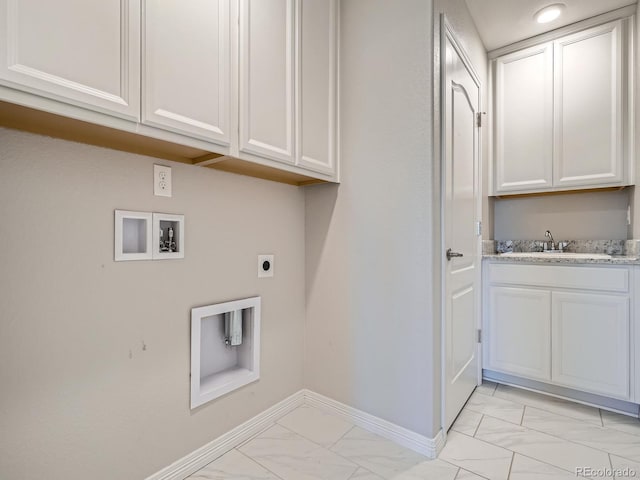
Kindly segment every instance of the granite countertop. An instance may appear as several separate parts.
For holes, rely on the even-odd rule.
[[[608,259],[596,258],[554,258],[554,254],[543,254],[546,256],[533,257],[504,256],[495,252],[494,254],[484,254],[482,259],[507,263],[553,264],[593,264],[616,265],[640,265],[640,260],[637,256],[615,255]]]
[[[579,253],[584,255],[593,254],[609,254],[612,258],[581,258],[559,257],[551,253],[543,254],[541,251],[544,240],[503,240],[497,241],[489,240],[483,242],[483,259],[500,262],[509,263],[550,264],[591,264],[614,265],[640,265],[640,240],[571,240],[564,242],[568,246],[564,249],[568,253]],[[525,253],[527,252],[540,252],[540,256],[517,256],[517,253]],[[504,252],[515,252],[515,255],[500,255]]]

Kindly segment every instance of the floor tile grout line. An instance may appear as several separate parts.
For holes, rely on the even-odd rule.
[[[631,458],[626,457],[617,453],[613,453],[603,449],[595,447],[591,445],[585,444],[575,440],[569,439],[541,430],[532,427],[527,425],[522,425],[522,427],[527,429],[553,437],[564,441],[594,450],[613,455],[619,456],[628,460],[638,462],[638,461]],[[592,425],[598,428],[605,430],[614,430],[609,428]],[[619,433],[617,430],[613,433]],[[510,423],[509,421],[504,423]],[[577,421],[579,420],[573,419]],[[619,432],[624,433],[626,432]]]
[[[356,467],[356,472],[361,465],[355,462],[351,459],[347,458],[343,456],[331,449],[333,446],[329,448],[319,444],[303,435],[290,429],[283,425],[277,423],[277,425],[291,433],[311,443],[315,446],[319,448],[327,451],[336,456],[341,458]],[[354,424],[351,429],[343,435],[345,435],[356,427]],[[254,461],[258,461],[255,458]]]
[[[333,450],[333,447],[345,436],[350,432],[358,426],[354,425],[346,432],[335,442],[329,447],[323,446],[301,434],[290,429],[284,426],[279,424],[283,428],[284,428],[295,435],[297,435],[318,447],[325,450],[338,457],[356,466],[356,468],[352,475],[361,467],[367,469],[361,465],[353,460],[344,456]],[[341,418],[336,415],[336,417]]]
[[[460,472],[460,470],[466,470],[461,467],[450,462],[450,461],[438,458],[434,458],[436,459],[431,459],[426,461],[430,462],[436,460],[451,466],[458,469],[454,478],[455,479],[458,475]]]
[[[320,448],[331,452],[339,456],[342,456],[331,450],[329,449],[333,447],[326,447],[320,444],[315,441],[310,439],[303,435],[283,425],[277,424],[281,427],[285,429],[291,433],[298,436]],[[349,430],[350,432],[354,427],[355,429],[355,425]],[[351,463],[355,463],[356,462],[350,461]]]
[[[352,424],[349,422],[352,426],[351,427],[329,446],[325,448],[333,452],[332,448],[348,434],[356,428],[356,425]]]
[[[629,461],[635,462],[639,461],[622,455],[618,453],[612,453],[605,450],[588,445],[553,434],[540,430],[531,427],[526,425],[522,425],[521,427],[535,432],[550,436],[563,441],[586,448],[610,455],[615,455],[619,457],[623,458]],[[501,448],[506,448],[499,445],[475,437],[475,433],[473,438],[483,441],[492,445],[497,446]],[[487,415],[491,418],[495,418],[500,421],[514,425],[513,423],[502,420],[498,418]],[[540,460],[530,457],[536,460],[540,461]],[[556,466],[556,468],[562,468],[557,466]],[[562,469],[566,471],[568,470]]]
[[[551,396],[546,395],[542,393],[535,392],[524,389],[518,389],[518,387],[512,387],[519,390],[530,393],[539,395],[543,397],[547,397],[556,401],[561,402],[565,402],[571,405],[575,405],[580,406],[586,408],[590,408],[599,411],[600,422],[602,423],[602,416],[601,409],[597,407],[586,405],[576,402],[569,400]],[[518,401],[511,398],[506,398],[498,396],[493,395],[494,397],[502,400],[506,400],[514,403],[535,408],[553,413],[557,415],[563,416],[577,420],[586,421],[590,421],[583,418],[578,418],[569,416],[562,413],[555,411],[548,410],[540,406],[531,405],[522,401]],[[496,388],[495,394],[499,388]],[[498,387],[501,385],[499,383]]]
[[[492,480],[487,477],[471,470],[465,468],[459,467],[458,466],[459,470],[454,480],[456,480],[457,479],[459,474],[463,471],[470,473],[486,480]]]
[[[485,416],[492,418],[514,425],[519,426],[519,424],[511,421],[506,420],[503,418],[497,417],[488,413],[475,410],[470,409],[472,408],[466,407],[469,411]]]
[[[513,453],[514,451],[508,448],[506,448],[483,439],[478,438],[469,436],[470,435],[460,432],[456,432],[457,434],[464,435],[465,437],[474,439],[485,444],[493,446]]]
[[[335,453],[332,449],[335,445],[357,426],[351,422],[344,419],[338,415],[326,411],[311,405],[307,405],[307,407],[318,411],[326,415],[342,420],[351,426],[347,431],[343,433],[340,437],[328,446],[324,446],[318,443],[304,435],[291,429],[280,423],[275,422],[280,426],[293,433],[296,434],[320,447]],[[296,410],[301,407],[297,407]],[[336,454],[340,456],[342,455]]]
[[[355,474],[357,473],[360,468],[364,468],[358,465],[354,471],[348,478],[347,480],[351,480],[353,479]],[[368,470],[367,470],[368,472],[370,471]],[[373,473],[372,471],[371,473]]]
[[[598,409],[599,413],[600,421],[602,427],[606,426],[604,424],[602,413],[602,409]]]
[[[507,480],[509,480],[511,476],[511,471],[512,469],[515,456],[515,452],[512,451],[512,455],[509,467],[507,478]]]
[[[323,446],[292,430],[282,425],[278,424],[281,427],[293,434],[298,436],[307,441],[314,444],[317,447],[327,451],[341,458],[356,467],[349,478],[351,478],[355,473],[361,466],[361,465]],[[252,460],[257,463],[270,472],[274,474],[278,478],[282,480],[286,480],[276,474],[266,466],[260,462],[257,459],[247,455],[246,456]]]
[[[263,428],[261,428],[258,432],[254,434],[246,440],[235,446],[234,449],[238,449],[242,447],[263,433],[277,424],[277,423],[278,422],[274,421],[267,425]]]
[[[259,462],[254,458],[250,456],[245,454],[236,448],[235,450],[240,454],[247,458],[248,459],[259,465],[272,474],[277,478],[281,480],[285,480],[285,479],[265,466]]]
[[[563,437],[561,437],[556,434],[549,433],[542,430],[537,429],[527,425],[522,425],[522,429],[523,428],[542,434],[550,436],[560,440],[564,441],[587,448],[604,453],[610,453],[610,452],[588,445],[586,445],[577,441],[568,439]],[[509,423],[508,421],[504,423]],[[619,454],[614,454],[617,455]]]
[[[575,475],[575,471],[571,471],[565,468],[539,459],[526,454],[521,453],[517,452],[513,452],[521,456],[525,457],[529,459],[546,465],[557,469],[567,473]]]
[[[476,435],[483,420],[485,416],[484,414],[481,414],[481,417],[479,422],[474,431],[472,438],[475,438]]]
[[[621,428],[617,428],[614,426],[609,425],[602,427],[609,430],[614,430],[614,431],[629,435],[636,436],[634,437],[639,437],[639,441],[640,439],[640,431],[637,433],[635,433],[620,429]]]
[[[599,411],[599,415],[600,419],[598,422],[592,421],[582,418],[578,418],[566,415],[562,413],[548,409],[543,406],[537,405],[530,405],[530,404],[506,398],[498,397],[494,397],[494,398],[512,403],[515,406],[527,407],[536,409],[541,410],[545,412],[564,417],[572,420],[579,421],[583,421],[595,425],[598,423],[603,424],[600,409],[596,409],[596,407],[587,407],[589,408],[593,408]],[[473,407],[469,407],[467,402],[464,407],[477,413],[484,413],[474,409]],[[489,415],[488,416],[499,419],[505,421],[509,423],[514,423],[495,416]],[[481,392],[473,392],[487,397],[491,396],[484,394]],[[603,425],[598,425],[598,426],[603,427]],[[576,405],[582,405],[577,403],[576,403]],[[568,401],[566,402],[573,403]]]
[[[593,421],[583,418],[578,418],[563,414],[556,411],[550,410],[539,405],[532,405],[527,403],[517,402],[510,400],[513,403],[523,406],[536,409],[541,410],[545,412],[560,416],[565,417],[572,420],[586,422],[595,425],[600,426],[599,423],[601,423],[594,418]],[[500,398],[503,400],[508,400],[500,397],[494,397],[496,398]]]
[[[527,407],[527,405],[524,405],[523,408],[522,414],[519,426],[523,426],[523,423],[525,414]]]

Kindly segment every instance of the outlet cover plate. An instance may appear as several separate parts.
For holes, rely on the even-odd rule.
[[[262,255],[258,255],[258,278],[266,278],[274,276],[274,254],[264,254]]]
[[[171,167],[160,165],[154,164],[154,196],[172,197],[172,184]]]

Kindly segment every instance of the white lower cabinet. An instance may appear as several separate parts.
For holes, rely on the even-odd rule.
[[[634,357],[632,336],[635,331],[632,312],[633,276],[630,267],[534,265],[487,263],[485,267],[485,299],[483,348],[485,369],[616,399],[638,401],[632,393],[635,385],[633,362]],[[625,282],[609,283],[607,279],[620,277]]]
[[[530,378],[546,381],[551,380],[550,353],[551,344],[550,337],[550,322],[548,318],[551,302],[551,295],[549,291],[512,287],[491,287],[489,298],[489,307],[491,314],[488,320],[488,344],[486,350],[486,368],[508,372]]]
[[[628,399],[630,376],[629,297],[625,295],[565,292],[552,292],[552,379],[555,383],[568,387],[617,398]]]

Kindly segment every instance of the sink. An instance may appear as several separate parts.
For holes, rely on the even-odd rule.
[[[502,256],[525,258],[553,258],[576,259],[608,259],[612,258],[611,255],[598,253],[587,253],[557,252],[507,252],[499,254]]]

